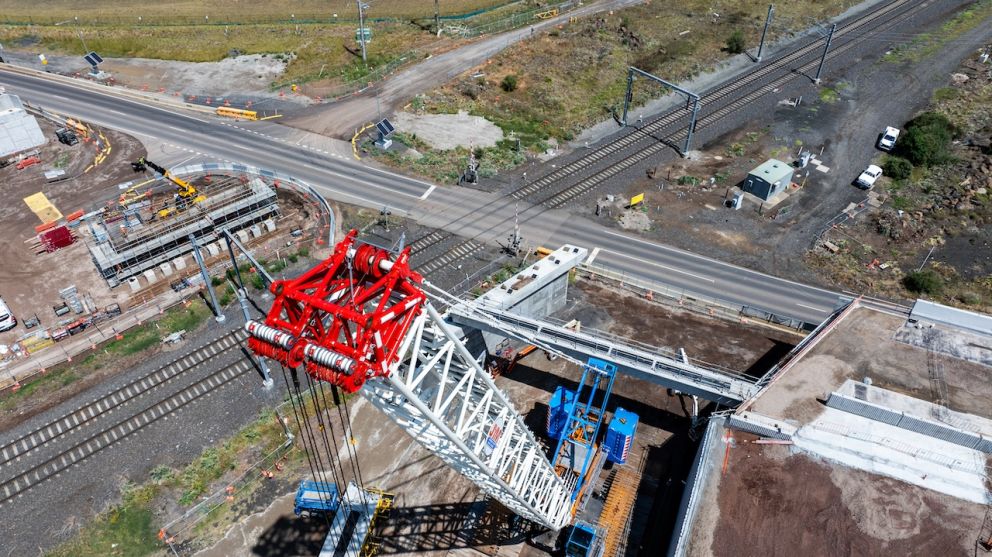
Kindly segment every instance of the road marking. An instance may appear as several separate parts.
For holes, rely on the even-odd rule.
[[[688,276],[711,283],[715,283],[715,280],[704,276],[698,275],[665,265],[633,256],[610,250],[605,250],[616,255],[657,267],[662,268]]]
[[[657,249],[671,253],[675,253],[709,262],[721,266],[733,269],[748,274],[755,275],[764,279],[769,279],[793,285],[807,290],[819,292],[833,296],[839,296],[839,293],[831,291],[825,289],[748,269],[740,266],[729,263],[688,251],[652,242],[627,235],[618,233],[608,230],[603,230],[602,233],[625,239],[625,240],[642,244],[652,248]]]
[[[798,303],[796,303],[797,306],[816,311],[820,312],[829,313],[832,311],[828,309],[820,307],[807,305]]]
[[[419,199],[423,200],[427,199],[430,194],[435,190],[437,186],[435,185],[431,185],[429,189],[422,195],[421,195]]]
[[[589,265],[591,265],[599,253],[601,248],[597,247],[595,247],[587,259],[584,264]]]

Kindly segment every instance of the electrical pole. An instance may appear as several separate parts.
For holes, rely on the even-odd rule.
[[[358,8],[360,23],[359,35],[363,62],[367,65],[366,42],[366,34],[364,19],[364,11],[368,6],[362,3],[362,0],[355,0]]]
[[[440,37],[441,33],[440,21],[439,16],[439,0],[434,0],[435,14],[435,27],[437,36]]]
[[[760,63],[762,58],[763,47],[765,42],[766,34],[769,26],[772,20],[774,12],[774,5],[769,5],[769,6],[760,42],[758,51],[756,57],[756,63]]]
[[[836,24],[833,24],[828,35],[827,35],[825,48],[821,57],[814,80],[815,84],[819,85],[821,72],[825,61],[826,56],[829,50],[832,39],[833,34],[836,28]]]

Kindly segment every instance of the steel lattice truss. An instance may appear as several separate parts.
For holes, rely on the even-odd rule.
[[[404,341],[402,360],[389,376],[368,381],[360,393],[419,442],[490,495],[519,515],[545,527],[557,530],[569,522],[572,485],[568,485],[558,476],[521,416],[502,392],[428,303],[426,314],[420,315]]]

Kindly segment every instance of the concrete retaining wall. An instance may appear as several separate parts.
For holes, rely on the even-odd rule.
[[[946,424],[917,417],[902,412],[898,412],[864,401],[836,393],[830,394],[826,402],[826,406],[898,427],[937,439],[980,451],[985,453],[992,454],[992,440],[977,433],[965,431]]]

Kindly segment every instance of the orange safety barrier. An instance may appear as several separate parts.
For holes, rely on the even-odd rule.
[[[51,229],[55,227],[58,221],[52,221],[35,227],[36,233],[44,232]]]

